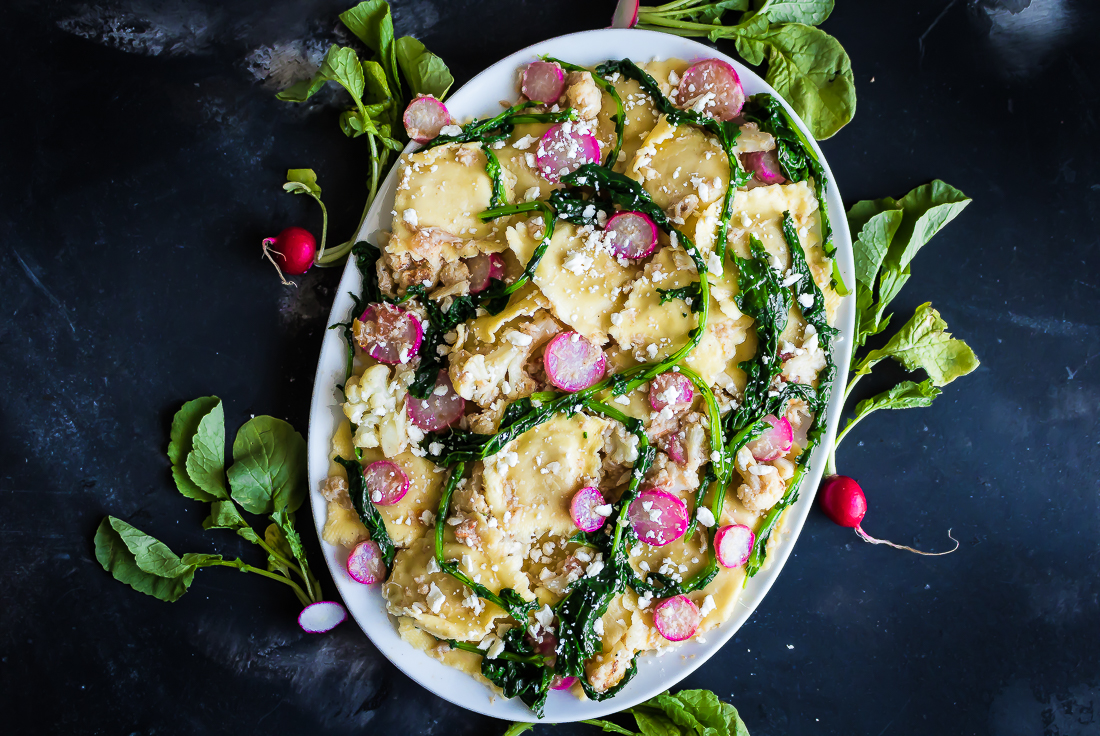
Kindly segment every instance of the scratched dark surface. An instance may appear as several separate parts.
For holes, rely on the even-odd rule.
[[[339,134],[331,95],[303,111],[276,101],[272,93],[338,37],[335,15],[350,3],[328,0],[8,1],[0,13],[8,70],[0,149],[0,698],[6,734],[147,734],[260,733],[494,734],[505,726],[435,698],[387,662],[351,622],[324,636],[303,635],[295,626],[295,600],[269,581],[220,570],[201,571],[189,595],[173,605],[159,602],[113,581],[92,557],[91,535],[103,514],[115,514],[160,537],[178,552],[254,553],[227,533],[201,531],[204,509],[174,492],[164,458],[169,418],[182,401],[214,392],[224,399],[230,431],[252,413],[281,415],[305,431],[313,371],[337,272],[313,273],[288,292],[259,258],[259,240],[294,222],[320,227],[311,203],[280,192],[285,168],[310,165],[319,173],[338,237],[355,225],[364,196],[365,148]],[[856,120],[823,146],[847,200],[894,195],[937,176],[963,189],[975,202],[916,259],[913,278],[895,303],[900,314],[929,299],[983,359],[980,371],[956,383],[929,409],[875,415],[839,453],[840,470],[859,478],[869,497],[868,531],[929,549],[945,546],[948,526],[963,543],[957,554],[932,560],[866,544],[814,512],[778,584],[734,641],[681,685],[713,689],[738,707],[754,736],[817,734],[1100,734],[1100,316],[1100,60],[1097,7],[1092,0],[1005,0],[914,2],[841,1],[826,27],[852,56],[860,99]],[[550,36],[607,25],[611,2],[397,1],[397,33],[417,35],[449,63],[460,84],[503,55]],[[306,521],[306,541],[319,566],[317,542]],[[588,727],[562,727],[553,734],[592,733]]]

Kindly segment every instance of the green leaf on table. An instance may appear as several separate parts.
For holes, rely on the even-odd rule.
[[[430,95],[442,100],[455,80],[441,58],[426,49],[423,43],[410,36],[404,36],[396,40],[396,59],[414,94]]]
[[[249,541],[258,544],[261,539],[241,515],[233,501],[227,499],[212,502],[211,507],[211,513],[203,522],[203,528],[207,530],[214,529],[226,529],[234,531],[240,536]]]
[[[368,114],[376,118],[386,107],[385,103],[393,98],[386,73],[382,66],[376,61],[363,61],[361,65],[363,70],[365,87],[365,100],[369,100],[376,104],[367,106]]]
[[[186,402],[174,416],[170,432],[170,440],[167,453],[172,466],[172,474],[178,489],[184,496],[201,501],[214,501],[216,497],[198,487],[189,477],[186,470],[186,460],[193,447],[194,437],[198,430],[201,419],[222,403],[217,396],[207,396]]]
[[[867,374],[875,364],[888,357],[895,359],[910,371],[923,369],[935,387],[943,387],[958,377],[968,374],[978,367],[979,361],[967,343],[952,337],[947,331],[947,324],[929,302],[917,307],[913,316],[881,349],[872,351],[860,362],[856,375]]]
[[[579,722],[586,724],[599,727],[604,732],[619,734],[626,736],[637,736],[636,733],[614,723],[603,719],[586,719]]]
[[[902,209],[904,216],[895,234],[889,251],[883,263],[884,268],[900,271],[905,268],[920,249],[941,229],[957,216],[972,200],[959,190],[938,179],[928,184],[915,188],[896,203]]]
[[[643,736],[678,736],[682,734],[696,734],[708,736],[748,736],[748,732],[734,707],[721,701],[713,692],[705,690],[684,690],[674,695],[667,691],[632,709]]]
[[[271,515],[283,539],[283,547],[290,552],[290,556],[297,560],[305,562],[305,552],[301,539],[294,526],[293,514],[286,509],[287,508],[278,509]]]
[[[291,193],[301,193],[308,194],[315,197],[320,197],[322,190],[317,181],[316,173],[311,169],[289,169],[287,172],[287,181],[283,186],[284,190]]]
[[[167,546],[130,525],[114,517],[109,516],[104,518],[97,530],[94,541],[96,557],[104,569],[119,581],[129,585],[138,591],[168,602],[175,601],[185,593],[193,580],[196,565],[186,563],[173,553]]]
[[[718,24],[726,11],[741,12],[749,10],[751,5],[750,0],[720,0],[716,2],[707,2],[692,13],[684,15],[682,19],[700,23]]]
[[[502,736],[519,736],[524,733],[533,729],[535,724],[528,722],[513,722]]]
[[[814,26],[819,25],[827,19],[833,10],[834,6],[834,0],[769,0],[762,5],[762,11],[772,23],[799,23]]]
[[[345,88],[355,101],[357,106],[361,104],[365,83],[363,69],[354,50],[334,45],[329,48],[319,69],[311,80],[303,80],[289,87],[275,96],[282,101],[305,102],[327,82],[331,81],[336,82]]]
[[[884,392],[859,402],[854,409],[857,419],[873,411],[884,409],[897,410],[930,406],[933,400],[941,394],[941,390],[932,384],[931,378],[918,383],[911,381],[905,381]]]
[[[394,33],[389,4],[384,0],[367,0],[340,14],[339,18],[349,30],[377,55],[391,80],[391,87],[399,93],[400,89],[394,44]]]
[[[769,25],[766,15],[756,15],[744,24],[734,27],[727,32],[717,28],[711,34],[709,40],[716,42],[718,38],[732,34],[737,52],[751,65],[762,65],[769,46],[760,37],[767,33]]]
[[[285,537],[277,524],[274,523],[269,525],[265,531],[264,539],[267,544],[286,559],[293,559],[293,552]],[[285,564],[276,558],[269,554],[267,568],[269,571],[278,572],[290,578],[290,570]]]
[[[233,463],[228,473],[234,499],[249,512],[266,515],[280,509],[295,512],[304,499],[306,486],[306,444],[301,435],[287,422],[268,416],[257,416],[241,427],[233,443]]]
[[[901,209],[884,209],[867,219],[858,232],[857,238],[853,243],[853,250],[857,282],[873,288],[878,273],[896,232],[902,221],[904,214]],[[853,222],[852,211],[849,211],[849,224]]]
[[[224,408],[219,400],[216,405],[200,420],[192,441],[192,448],[187,455],[185,467],[187,475],[194,484],[212,497],[219,499],[228,499],[225,483],[224,461],[225,451]]]

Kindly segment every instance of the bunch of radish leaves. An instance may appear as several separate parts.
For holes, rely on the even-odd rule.
[[[609,720],[594,719],[579,721],[589,725],[600,727],[602,731],[627,736],[749,736],[749,732],[734,706],[720,700],[716,694],[707,690],[684,690],[674,694],[667,691],[619,714],[633,715],[637,730],[632,730]],[[514,723],[503,736],[517,736],[532,729],[535,723]]]
[[[443,99],[454,80],[445,63],[412,36],[395,37],[389,4],[384,0],[367,0],[339,15],[340,21],[372,52],[373,58],[362,60],[354,48],[334,45],[329,48],[320,67],[311,79],[298,82],[276,95],[279,100],[299,103],[307,101],[328,82],[335,82],[350,95],[353,106],[339,116],[341,131],[351,138],[367,137],[371,168],[368,197],[363,212],[364,219],[382,179],[392,164],[391,153],[399,153],[408,141],[400,118],[409,99],[421,94]],[[291,170],[284,188],[295,193],[308,193],[320,202],[320,188],[316,186],[316,176],[310,182],[301,178],[305,170]],[[343,260],[355,242],[350,240],[324,253],[324,236],[321,253],[317,258],[318,265],[333,265]],[[306,187],[291,187],[297,183]]]
[[[951,336],[946,323],[930,303],[921,304],[910,318],[882,347],[859,354],[869,338],[885,331],[893,317],[885,311],[910,277],[910,263],[922,247],[941,229],[954,219],[972,201],[960,191],[939,179],[911,191],[899,200],[889,198],[859,201],[846,213],[852,234],[856,276],[856,331],[851,354],[851,377],[845,391],[846,400],[860,379],[869,373],[876,364],[887,358],[897,361],[908,371],[923,371],[927,377],[919,382],[908,380],[856,404],[854,416],[836,438],[826,470],[827,475],[835,471],[835,448],[856,424],[873,412],[882,409],[901,409],[929,406],[948,383],[975,370],[979,364],[978,358],[966,343]]]
[[[835,38],[816,27],[828,18],[834,8],[834,0],[674,0],[663,5],[638,7],[637,27],[684,36],[707,37],[712,43],[724,38],[733,40],[737,52],[748,64],[759,65],[767,59],[766,81],[792,106],[818,140],[829,138],[851,120],[856,110],[855,85],[849,57]],[[739,13],[735,23],[728,19]]]
[[[210,504],[210,514],[203,523],[204,529],[229,529],[266,552],[266,568],[255,567],[239,559],[227,560],[216,554],[190,553],[179,557],[161,542],[117,518],[109,516],[102,521],[95,536],[96,557],[105,570],[134,589],[166,601],[175,601],[187,591],[200,567],[225,566],[271,578],[291,587],[304,607],[321,600],[320,584],[309,567],[293,516],[304,500],[306,488],[306,442],[287,422],[268,416],[256,416],[239,428],[232,447],[233,463],[226,473],[224,413],[220,399],[211,395],[188,402],[174,416],[167,455],[178,491],[187,498]],[[269,523],[262,533],[255,531],[240,510],[268,519]]]

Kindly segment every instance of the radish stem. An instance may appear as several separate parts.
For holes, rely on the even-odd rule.
[[[255,573],[274,580],[284,583],[292,588],[303,606],[307,606],[314,602],[302,589],[298,584],[286,577],[249,565],[238,558],[232,561],[224,560],[209,562],[199,567],[212,566],[223,566],[232,567],[244,572]]]

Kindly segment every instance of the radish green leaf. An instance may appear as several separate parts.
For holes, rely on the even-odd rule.
[[[108,516],[101,523],[95,535],[95,545],[96,557],[100,564],[118,580],[141,592],[169,602],[175,601],[185,593],[191,584],[196,567],[185,563],[164,544],[117,518]]]
[[[220,406],[220,399],[214,395],[200,398],[185,403],[173,418],[167,455],[172,465],[172,474],[178,490],[186,497],[201,501],[214,501],[217,497],[199,487],[188,475],[186,468],[186,460],[194,445],[194,438],[202,418],[212,411],[215,406]]]
[[[966,343],[953,337],[947,331],[947,324],[929,302],[917,308],[912,318],[880,349],[869,352],[856,369],[855,375],[866,375],[875,364],[888,357],[895,359],[910,371],[924,369],[935,386],[942,387],[954,380],[975,370],[979,364],[977,357]]]
[[[427,50],[423,43],[410,36],[403,36],[396,41],[396,54],[398,63],[414,94],[430,95],[442,100],[455,80],[441,58]]]
[[[269,416],[259,416],[252,419],[239,429],[233,444],[234,463],[228,471],[233,498],[246,510],[256,514],[270,514],[278,510],[295,511],[304,500],[306,483],[306,448],[304,438],[286,422]]]
[[[225,483],[224,461],[225,449],[224,412],[221,402],[219,402],[201,419],[193,439],[193,446],[187,457],[185,465],[188,477],[206,493],[218,499],[228,499]]]

